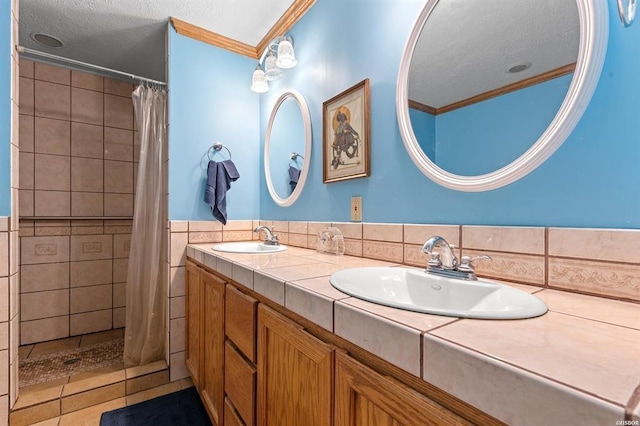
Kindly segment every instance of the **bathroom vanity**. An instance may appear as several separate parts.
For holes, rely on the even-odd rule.
[[[555,424],[572,419],[581,424],[605,424],[624,419],[624,407],[640,380],[633,354],[640,339],[640,332],[632,327],[616,326],[616,319],[588,318],[588,312],[615,304],[621,315],[637,313],[637,305],[521,285],[516,287],[539,294],[551,310],[542,317],[524,320],[473,320],[416,313],[372,304],[339,292],[329,284],[329,275],[345,268],[363,266],[391,266],[389,262],[346,256],[321,255],[311,250],[292,247],[283,253],[254,255],[213,252],[209,243],[187,246],[187,297],[186,364],[214,424],[376,424],[395,421],[404,424]]]

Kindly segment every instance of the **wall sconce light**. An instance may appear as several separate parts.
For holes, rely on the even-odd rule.
[[[273,39],[265,49],[254,71],[252,81],[251,90],[258,93],[263,93],[269,90],[268,81],[274,81],[283,77],[283,69],[287,69],[295,67],[297,63],[293,46],[293,39],[288,36],[282,36]],[[264,62],[264,69],[262,65]]]

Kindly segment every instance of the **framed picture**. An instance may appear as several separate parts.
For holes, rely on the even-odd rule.
[[[353,178],[366,177],[370,175],[370,139],[369,80],[366,79],[323,103],[323,183],[329,183]]]

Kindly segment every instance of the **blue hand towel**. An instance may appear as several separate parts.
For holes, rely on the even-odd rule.
[[[231,182],[235,181],[240,177],[235,165],[231,160],[226,160],[219,162],[213,161],[209,161],[207,171],[207,182],[204,197],[204,201],[211,206],[213,216],[222,223],[226,225],[227,220],[226,201],[226,193],[230,188]]]
[[[293,192],[296,187],[297,184],[301,173],[301,170],[291,165],[288,170],[289,173],[291,190]]]

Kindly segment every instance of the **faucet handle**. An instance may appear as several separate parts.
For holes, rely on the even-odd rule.
[[[428,268],[440,268],[442,267],[442,263],[440,257],[440,253],[438,252],[431,252],[430,254],[430,258],[428,261]]]
[[[479,255],[477,256],[462,256],[460,264],[458,266],[458,270],[464,272],[473,272],[475,269],[473,262],[477,260],[491,260],[491,257],[487,255]]]

